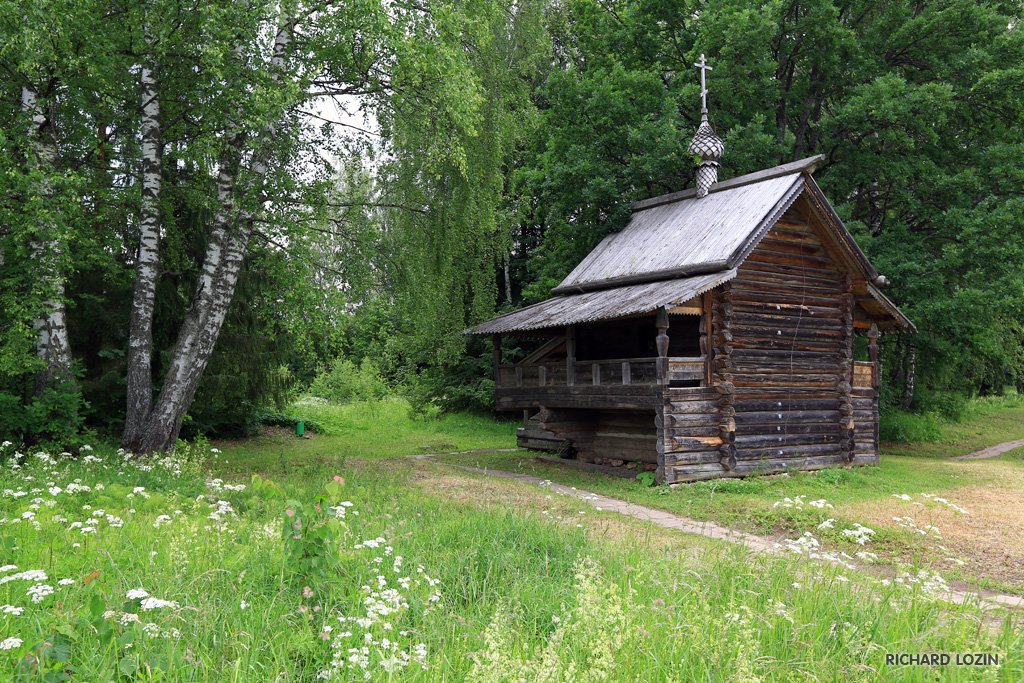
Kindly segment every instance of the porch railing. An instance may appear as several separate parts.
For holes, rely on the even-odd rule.
[[[518,387],[596,386],[609,385],[620,386],[661,384],[667,379],[670,383],[676,381],[701,381],[704,377],[705,362],[703,358],[670,357],[662,359],[655,358],[627,359],[604,359],[597,361],[559,361],[499,366],[498,386],[507,388]]]

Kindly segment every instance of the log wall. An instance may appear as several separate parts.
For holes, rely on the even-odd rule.
[[[666,387],[662,421],[664,434],[658,443],[664,463],[664,481],[673,482],[877,462],[877,383],[864,382],[853,361],[854,301],[849,277],[841,272],[815,230],[793,209],[776,224],[738,269],[738,277],[711,292],[711,387],[682,393]]]

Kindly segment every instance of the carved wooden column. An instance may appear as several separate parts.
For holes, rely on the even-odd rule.
[[[851,278],[844,274],[841,283],[840,308],[841,313],[840,364],[840,371],[838,375],[837,390],[839,402],[840,422],[840,438],[841,456],[846,463],[852,463],[855,455],[855,437],[852,398],[852,391],[854,360],[853,354],[854,334],[854,300],[851,288]]]
[[[872,322],[868,335],[869,342],[868,347],[869,359],[872,364],[872,387],[877,390],[880,384],[880,370],[878,362],[878,352],[879,350],[877,341],[879,334],[878,328],[876,323]]]
[[[668,371],[668,365],[667,361],[669,342],[668,332],[669,322],[666,307],[662,307],[657,310],[655,324],[658,331],[656,338],[656,347],[658,355],[657,366],[657,371],[662,384],[665,385]]]
[[[668,332],[669,322],[666,307],[662,307],[657,310],[655,324],[658,331],[656,338],[656,346],[658,357],[656,364],[656,370],[662,389],[662,394],[665,399],[660,407],[656,408],[655,415],[655,424],[657,432],[656,448],[657,452],[657,468],[655,472],[656,481],[663,484],[665,480],[665,412],[664,403],[668,401],[667,395],[668,389],[667,375],[668,371],[668,353],[669,341]]]
[[[708,292],[701,296],[702,312],[699,322],[699,343],[700,353],[704,360],[704,386],[710,386],[713,369],[713,363],[714,355],[711,350],[709,342],[711,307],[711,293]]]
[[[735,440],[734,376],[730,371],[733,366],[731,357],[733,336],[731,331],[733,310],[729,285],[713,290],[710,314],[712,338],[711,350],[714,356],[715,371],[712,377],[712,382],[719,395],[720,435],[722,442],[719,448],[721,464],[729,471],[735,470],[737,466]]]
[[[869,358],[872,363],[872,381],[873,395],[872,408],[873,430],[873,444],[874,454],[876,458],[879,456],[879,425],[878,402],[878,392],[880,385],[880,375],[881,369],[879,364],[878,355],[879,350],[877,342],[879,334],[878,327],[873,321],[868,334],[869,342],[868,348]]]
[[[574,325],[566,325],[566,382],[567,386],[574,386],[575,382],[575,375],[574,371],[576,347],[576,329]]]

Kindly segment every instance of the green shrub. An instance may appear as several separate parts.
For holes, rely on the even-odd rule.
[[[294,428],[299,421],[303,422],[306,431],[319,434],[324,433],[324,427],[317,421],[293,416],[281,413],[266,412],[258,413],[258,417],[262,425]]]
[[[967,396],[957,392],[935,391],[931,392],[919,392],[916,402],[921,414],[934,413],[946,421],[954,423],[962,421],[967,417],[969,402]]]
[[[428,367],[414,377],[409,388],[409,400],[415,415],[427,417],[434,408],[446,413],[466,411],[481,413],[492,413],[495,408],[495,391],[491,356],[477,356],[467,354],[451,365]]]
[[[389,392],[388,387],[372,360],[364,358],[358,367],[346,357],[335,360],[329,372],[322,373],[316,377],[309,390],[310,395],[322,398],[334,403],[345,403],[353,401],[371,401],[383,399]]]
[[[934,413],[927,413],[919,415],[892,408],[880,414],[879,421],[879,437],[881,441],[890,442],[939,442],[942,438],[942,419]]]

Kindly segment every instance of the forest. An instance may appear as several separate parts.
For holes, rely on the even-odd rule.
[[[0,11],[0,440],[63,445],[97,437],[138,453],[171,450],[180,437],[248,435],[304,393],[334,400],[402,395],[419,415],[495,409],[490,348],[462,330],[498,313],[539,301],[606,235],[625,226],[632,202],[693,186],[696,164],[685,148],[699,122],[700,81],[693,62],[707,55],[710,118],[726,146],[721,179],[823,153],[815,177],[872,262],[893,284],[886,292],[917,325],[917,332],[881,336],[883,439],[899,439],[919,415],[957,420],[970,397],[1024,389],[1024,40],[1019,2],[865,0],[417,0],[243,2],[175,0],[6,0]],[[522,352],[506,341],[506,358]]]

